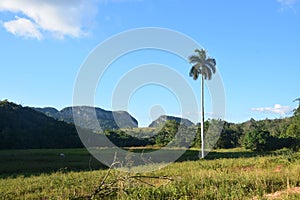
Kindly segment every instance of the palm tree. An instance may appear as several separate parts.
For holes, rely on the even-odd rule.
[[[293,110],[295,111],[293,111],[295,116],[298,115],[296,116],[300,116],[300,98],[298,98],[293,101],[294,102],[298,101],[298,107]]]
[[[299,105],[300,105],[300,98],[298,98],[293,101],[294,102],[298,101]]]
[[[193,55],[189,57],[189,62],[193,65],[190,71],[189,75],[196,81],[201,73],[201,148],[202,152],[201,157],[204,158],[204,80],[211,80],[212,76],[216,71],[216,63],[215,59],[208,57],[206,53],[208,53],[203,49],[199,50],[199,49],[194,50],[197,54],[198,55]]]

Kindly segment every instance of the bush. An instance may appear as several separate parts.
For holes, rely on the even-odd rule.
[[[243,145],[246,149],[250,149],[254,151],[263,151],[268,150],[268,143],[270,140],[271,139],[270,132],[268,131],[256,129],[248,132],[246,134],[243,141]]]

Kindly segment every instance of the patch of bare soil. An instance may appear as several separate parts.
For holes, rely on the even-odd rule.
[[[295,188],[290,188],[286,190],[281,191],[277,191],[277,192],[265,195],[266,198],[270,200],[282,199],[283,198],[287,195],[290,194],[299,194],[299,200],[300,198],[300,187],[293,187]]]

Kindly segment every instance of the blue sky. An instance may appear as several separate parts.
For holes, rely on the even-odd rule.
[[[91,51],[100,43],[114,35],[134,28],[151,27],[159,27],[171,29],[182,33],[194,39],[208,51],[210,56],[216,59],[218,68],[221,75],[226,93],[226,121],[240,122],[250,119],[279,118],[291,115],[291,110],[298,105],[293,100],[299,96],[298,84],[300,71],[298,58],[300,54],[300,0],[247,0],[243,1],[233,0],[226,1],[206,0],[93,0],[89,1],[77,0],[72,1],[34,0],[29,0],[25,3],[21,0],[0,0],[0,99],[6,99],[27,106],[36,106],[40,107],[51,106],[59,109],[72,105],[72,100],[74,85],[80,67]],[[193,81],[188,75],[190,65],[185,61],[167,53],[158,51],[145,50],[121,58],[112,65],[103,80],[99,83],[95,98],[95,105],[108,110],[112,109],[111,102],[113,88],[118,80],[128,71],[139,65],[154,62],[168,65],[182,75],[192,87],[199,100],[199,81]],[[155,85],[148,85],[136,91],[128,102],[128,111],[139,120],[140,125],[146,126],[159,114],[163,113],[175,115],[181,115],[176,95],[166,88]],[[207,118],[211,112],[210,97],[206,91],[207,110]]]

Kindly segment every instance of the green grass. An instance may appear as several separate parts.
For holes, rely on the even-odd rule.
[[[167,184],[165,180],[159,179],[144,179],[145,182],[155,185],[155,187],[150,186],[136,180],[128,181],[120,181],[115,185],[119,188],[106,197],[106,199],[252,199],[255,197],[258,199],[265,199],[264,195],[292,187],[300,187],[300,152],[296,153],[292,153],[288,151],[279,151],[262,155],[240,149],[233,150],[221,150],[210,153],[206,160],[196,160],[199,151],[193,150],[189,151],[181,158],[181,162],[174,163],[160,170],[140,175],[155,176],[166,176],[171,177],[175,180]],[[0,199],[83,199],[94,191],[107,172],[107,170],[90,170],[89,162],[90,156],[87,151],[80,149],[73,149],[69,150],[34,150],[0,151],[1,160]],[[133,174],[113,170],[107,181],[111,181],[121,177],[127,177]],[[282,195],[282,199],[300,199],[299,194]],[[64,161],[60,161],[59,152],[64,152],[68,160]],[[14,154],[18,158],[23,158],[23,161],[15,161],[10,157]],[[98,163],[94,159],[93,164],[93,169],[100,168]],[[64,168],[68,166],[69,170],[66,171],[62,170],[59,171],[60,167]],[[27,164],[20,166],[14,166],[13,164],[21,164],[22,162]],[[29,159],[33,167],[30,171]],[[41,173],[44,168],[46,173]],[[11,172],[15,175],[10,177]],[[103,197],[98,197],[98,199],[103,199]],[[29,155],[33,157],[28,158]]]
[[[105,166],[92,157],[87,150],[83,149],[32,149],[28,150],[0,150],[0,177],[15,176],[19,174],[26,175],[38,174],[43,173],[51,173],[59,171],[76,171],[101,169],[105,168]],[[62,152],[66,157],[59,157]]]

